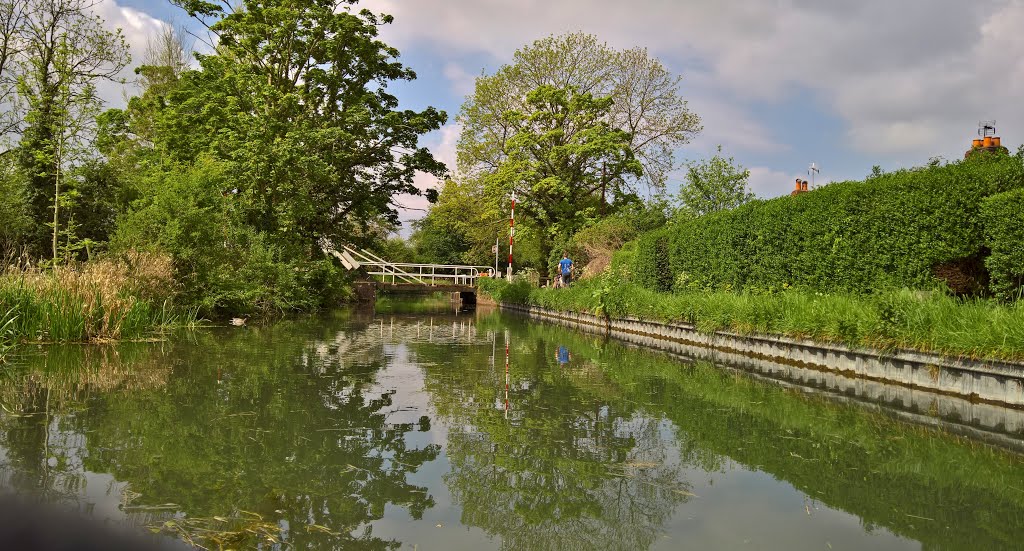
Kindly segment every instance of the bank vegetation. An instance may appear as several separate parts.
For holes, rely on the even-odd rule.
[[[863,181],[836,183],[792,197],[750,201],[740,206],[694,217],[676,217],[616,249],[606,269],[593,270],[568,289],[537,288],[525,282],[486,281],[481,287],[498,301],[613,316],[692,324],[699,330],[781,335],[883,350],[912,349],[964,357],[1024,361],[1024,303],[1019,300],[1024,279],[1024,254],[1020,246],[1024,224],[1024,153],[985,155],[886,174],[877,173]],[[582,247],[573,249],[581,266],[589,265],[590,257]],[[600,227],[617,223],[597,223],[587,235],[601,234]]]

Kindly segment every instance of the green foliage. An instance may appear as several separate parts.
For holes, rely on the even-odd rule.
[[[521,215],[536,224],[541,240],[541,252],[545,258],[552,247],[552,237],[559,235],[571,235],[599,216],[606,207],[606,195],[620,201],[628,201],[630,195],[621,184],[625,175],[640,176],[642,167],[629,147],[629,134],[613,128],[602,120],[612,106],[612,98],[597,98],[570,88],[557,88],[545,85],[529,92],[524,111],[507,111],[505,118],[513,133],[506,145],[506,158],[486,180],[490,196],[518,195]]]
[[[690,323],[706,333],[721,330],[742,333],[774,334],[883,349],[902,348],[929,351],[956,356],[1018,360],[1024,359],[1024,308],[975,299],[960,299],[940,293],[923,293],[906,290],[884,291],[868,296],[843,292],[824,294],[795,289],[773,292],[690,291],[665,293],[622,282],[617,274],[609,272],[599,277],[578,282],[568,289],[539,289],[494,280],[480,289],[500,302],[533,305],[563,311],[577,311],[619,317],[634,317],[655,321]]]
[[[101,105],[96,85],[104,81],[116,81],[118,73],[129,63],[128,47],[121,30],[109,31],[101,18],[93,13],[93,4],[85,0],[56,0],[31,4],[21,25],[18,95],[26,107],[24,126],[17,149],[19,162],[29,182],[26,188],[29,211],[33,225],[31,244],[39,257],[49,252],[56,261],[58,254],[58,240],[72,241],[75,237],[69,212],[61,213],[61,206],[73,204],[73,195],[66,192],[67,169],[89,157],[91,148],[89,141],[92,125]]]
[[[166,258],[158,255],[132,254],[124,258],[95,261],[83,266],[57,267],[44,272],[35,270],[19,271],[12,270],[0,276],[0,312],[6,312],[0,319],[0,346],[20,341],[41,342],[82,342],[140,338],[194,321],[194,312],[175,306],[173,288]]]
[[[17,319],[18,315],[14,308],[11,308],[0,314],[0,365],[6,360],[6,355],[14,346],[18,337],[14,332],[13,326]]]
[[[338,3],[319,0],[277,1],[248,3],[238,9],[185,1],[177,2],[209,24],[220,40],[216,55],[199,55],[200,70],[183,72],[175,87],[164,96],[154,124],[158,147],[179,161],[191,162],[205,154],[231,164],[238,199],[235,208],[243,221],[271,241],[302,239],[312,248],[322,239],[348,241],[379,221],[397,223],[394,195],[420,193],[412,182],[418,171],[441,176],[447,169],[418,144],[419,135],[440,128],[447,115],[431,107],[420,112],[398,109],[398,99],[387,91],[389,82],[415,79],[415,73],[396,60],[400,52],[377,39],[378,27],[391,21],[391,17],[337,9]]]
[[[183,46],[170,30],[153,41],[145,63],[137,70],[144,89],[124,110],[110,110],[99,117],[97,146],[107,158],[111,172],[131,180],[121,195],[136,200],[118,222],[113,248],[154,248],[172,253],[184,300],[209,316],[304,310],[335,303],[347,294],[346,276],[322,254],[321,244],[339,241],[387,249],[398,260],[413,260],[409,248],[384,239],[397,223],[394,196],[418,191],[411,183],[418,171],[441,176],[446,168],[417,143],[420,135],[440,127],[447,115],[433,108],[416,111],[398,109],[398,100],[387,89],[390,82],[415,79],[415,73],[397,61],[398,51],[378,39],[378,27],[391,22],[391,17],[337,9],[339,3],[314,0],[256,2],[238,6],[183,0],[176,3],[209,27],[219,40],[215,52],[198,56],[199,68],[188,71]]]
[[[410,240],[416,258],[422,262],[448,264],[462,264],[467,262],[466,254],[470,249],[469,239],[458,223],[450,219],[445,219],[445,210],[441,208],[434,208],[423,218],[413,222],[414,231]],[[490,236],[485,237],[490,241],[494,238]]]
[[[489,278],[482,278],[478,280],[480,291],[491,297],[499,303],[503,302],[517,304],[527,304],[532,291],[536,287],[529,282],[521,279],[510,283],[505,279]]]
[[[661,291],[672,290],[673,278],[669,261],[669,244],[672,228],[667,227],[662,229],[647,233],[637,239],[635,244],[630,272],[631,280],[644,287]]]
[[[407,263],[412,263],[416,261],[416,251],[407,241],[399,237],[393,237],[385,240],[379,248],[379,256],[392,262]]]
[[[701,162],[693,161],[687,163],[686,184],[679,190],[680,215],[686,217],[694,217],[735,208],[754,199],[754,195],[747,188],[750,171],[735,163],[733,157],[725,158],[721,156],[721,146],[718,146],[716,155],[709,159]]]
[[[203,160],[194,165],[168,169],[151,177],[144,195],[120,222],[112,244],[114,250],[151,249],[169,252],[174,258],[175,278],[182,286],[182,300],[198,308],[202,315],[221,315],[283,312],[316,308],[324,301],[338,299],[331,294],[342,292],[337,282],[341,277],[340,270],[327,260],[306,261],[302,242],[289,244],[274,240],[244,223],[238,210],[238,198],[232,187],[234,176],[225,163]]]
[[[568,239],[556,241],[548,259],[549,274],[553,277],[558,276],[557,267],[563,251],[567,251],[577,267],[576,277],[590,277],[601,273],[613,264],[613,255],[627,243],[642,233],[662,227],[666,224],[665,205],[657,202],[649,203],[631,203],[612,215],[594,222],[574,234]]]
[[[1000,298],[1006,300],[1015,300],[1020,298],[1022,285],[1024,285],[1024,188],[987,197],[982,206],[982,213],[985,229],[985,242],[991,253],[984,261],[991,279],[990,288]]]
[[[610,128],[621,131],[628,136],[628,147],[642,166],[642,172],[624,174],[626,181],[621,183],[632,193],[639,193],[641,177],[654,190],[664,189],[666,174],[675,168],[674,151],[688,142],[701,128],[700,118],[689,110],[679,91],[682,77],[669,73],[662,64],[645,49],[615,50],[592,35],[577,32],[543,38],[516,51],[511,64],[503,66],[494,74],[477,78],[474,91],[460,110],[459,121],[463,128],[458,145],[459,168],[463,174],[472,175],[490,173],[504,161],[512,134],[507,116],[511,112],[524,110],[526,96],[537,88],[572,89],[611,99],[612,104],[600,117]]]
[[[1024,186],[1024,164],[1019,156],[985,155],[954,163],[880,174],[865,182],[835,183],[802,195],[748,203],[737,208],[679,222],[672,226],[669,247],[671,273],[678,287],[689,289],[780,289],[789,285],[827,291],[871,292],[893,287],[932,289],[944,283],[963,293],[979,287],[979,276],[970,269],[986,251],[981,206],[985,197]],[[659,269],[660,256],[650,254],[654,243],[649,240],[637,248],[634,276],[645,270],[653,274]],[[664,285],[649,278],[642,280],[650,288],[665,289]]]
[[[461,199],[472,196],[475,200],[462,210],[446,209],[445,220],[456,220],[469,245],[465,260],[486,265],[496,235],[506,241],[510,191],[516,187],[520,200],[516,214],[516,266],[532,266],[540,272],[549,273],[553,259],[566,247],[582,260],[587,247],[568,242],[577,231],[636,202],[643,190],[664,190],[666,174],[675,169],[674,151],[701,130],[699,117],[690,111],[680,93],[681,78],[670,73],[644,49],[616,50],[589,34],[572,33],[540,39],[516,51],[513,62],[492,74],[479,77],[458,118],[463,129],[458,142],[459,183],[441,191],[439,203],[431,212],[452,204],[445,196],[454,193]],[[628,163],[628,170],[616,167]]]
[[[20,253],[19,249],[24,242],[32,225],[27,209],[26,190],[27,180],[19,170],[12,164],[3,159],[0,165],[0,197],[4,197],[0,204],[0,254],[6,256]]]

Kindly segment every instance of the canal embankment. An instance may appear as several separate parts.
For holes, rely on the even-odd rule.
[[[500,308],[580,328],[599,328],[615,337],[639,336],[789,363],[864,379],[891,383],[964,397],[976,401],[987,402],[1024,408],[1024,364],[1009,362],[947,357],[930,353],[908,350],[855,349],[850,347],[776,335],[745,335],[722,331],[703,333],[690,323],[663,323],[632,318],[614,318],[579,312],[563,312],[535,306],[502,303]]]
[[[847,347],[768,335],[741,335],[725,332],[702,334],[691,325],[661,323],[629,318],[609,318],[585,313],[557,311],[540,307],[501,303],[502,310],[592,333],[602,334],[633,345],[662,351],[686,361],[709,361],[722,368],[741,372],[791,388],[825,393],[840,401],[855,402],[870,408],[884,408],[885,412],[915,423],[938,426],[961,435],[1024,451],[1024,410],[1020,394],[1024,366],[1011,363],[957,359],[911,351],[854,350]]]

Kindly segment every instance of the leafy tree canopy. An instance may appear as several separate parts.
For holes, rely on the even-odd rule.
[[[441,127],[447,115],[431,107],[423,111],[398,110],[398,99],[386,91],[389,81],[415,79],[415,73],[397,61],[398,51],[377,39],[378,26],[392,21],[390,16],[377,16],[366,10],[353,14],[349,2],[334,0],[246,0],[234,9],[228,3],[176,0],[177,4],[208,26],[220,40],[215,54],[199,56],[200,70],[183,72],[177,87],[169,93],[156,125],[161,144],[175,160],[190,161],[205,153],[230,162],[234,166],[237,206],[246,221],[257,229],[280,235],[296,236],[304,243],[314,243],[321,238],[351,239],[353,231],[381,218],[396,222],[397,214],[391,199],[397,194],[418,192],[411,182],[417,170],[441,176],[446,168],[417,143],[419,135]]]
[[[672,74],[643,48],[617,51],[598,41],[597,37],[582,32],[544,38],[516,52],[512,64],[504,66],[493,75],[478,77],[474,92],[463,106],[459,116],[463,129],[458,146],[459,170],[466,175],[495,171],[508,155],[508,143],[516,130],[507,113],[529,110],[528,93],[542,86],[573,90],[596,97],[610,97],[613,101],[600,118],[610,127],[627,133],[629,147],[643,167],[643,171],[627,181],[632,192],[639,192],[636,186],[642,179],[655,191],[663,190],[667,173],[675,168],[674,150],[687,142],[702,129],[700,118],[688,109],[687,103],[680,94],[681,77]]]
[[[749,191],[747,187],[750,171],[735,162],[732,157],[726,158],[721,155],[721,146],[718,146],[716,155],[704,161],[692,161],[687,163],[686,182],[679,192],[680,214],[687,216],[700,216],[737,207],[754,199],[754,194]]]
[[[631,197],[625,182],[627,176],[639,177],[642,173],[642,166],[629,146],[630,137],[627,132],[611,127],[604,119],[614,103],[611,98],[595,98],[590,93],[544,85],[528,93],[525,111],[508,111],[504,116],[512,135],[506,143],[507,156],[492,174],[483,180],[491,196],[506,196],[514,192],[520,197],[523,215],[539,225],[541,236],[542,259],[550,249],[550,238],[559,234],[571,234],[583,227],[588,220],[597,217],[605,208],[606,196],[610,195],[620,202]]]

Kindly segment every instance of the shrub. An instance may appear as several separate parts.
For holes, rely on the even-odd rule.
[[[645,234],[637,240],[634,248],[631,275],[632,280],[643,287],[660,291],[672,290],[673,274],[670,264],[669,250],[670,228],[665,228]]]
[[[991,196],[984,201],[982,209],[985,227],[985,242],[991,253],[984,262],[991,279],[990,288],[996,296],[1004,300],[1019,299],[1024,281],[1024,217],[1024,188]]]
[[[151,192],[133,205],[133,210],[120,219],[110,248],[115,251],[130,249],[149,250],[169,253],[173,259],[174,277],[181,285],[180,299],[206,316],[222,316],[309,310],[322,306],[325,296],[336,297],[344,292],[337,287],[345,280],[336,268],[330,268],[322,258],[312,255],[300,238],[274,237],[240,219],[238,199],[232,191],[232,176],[224,164],[201,159],[194,164],[159,174],[148,186]]]
[[[664,226],[666,221],[665,206],[660,203],[631,203],[618,212],[583,228],[569,239],[555,242],[548,260],[548,265],[551,277],[558,277],[557,267],[563,251],[567,252],[577,267],[577,278],[592,277],[602,273],[612,264],[615,252],[642,233]]]
[[[947,283],[946,271],[975,278],[970,269],[985,253],[985,233],[980,209],[984,198],[1024,186],[1024,164],[1021,156],[982,155],[958,162],[884,174],[863,182],[838,182],[806,194],[749,203],[735,209],[675,223],[669,230],[658,230],[638,239],[633,272],[637,282],[651,289],[664,289],[679,277],[688,288],[723,289],[805,287],[827,291],[870,292],[885,288],[929,289]],[[663,232],[669,231],[668,253],[671,274],[665,280],[663,272]]]

